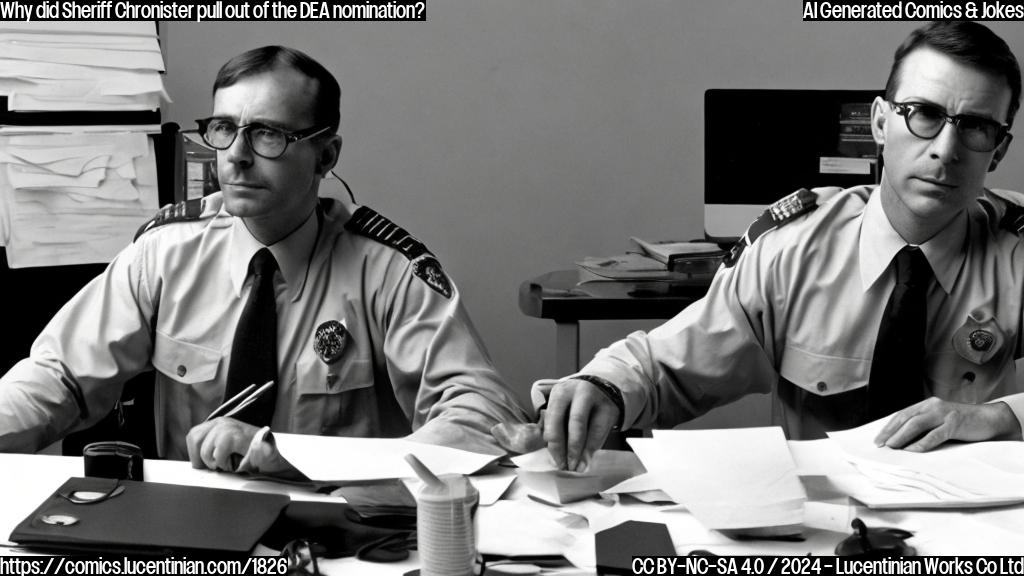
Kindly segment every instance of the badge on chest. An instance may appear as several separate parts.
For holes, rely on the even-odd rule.
[[[964,324],[953,334],[953,346],[956,352],[963,358],[977,365],[983,364],[989,360],[1002,348],[1005,341],[1005,336],[993,318],[989,317],[979,320],[979,315],[973,313],[967,317]]]

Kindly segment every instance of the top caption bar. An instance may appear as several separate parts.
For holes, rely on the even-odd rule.
[[[941,2],[934,2],[927,0],[910,1],[902,0],[877,0],[873,1],[857,0],[844,0],[828,1],[804,0],[802,16],[803,21],[905,21],[964,20],[1013,21],[1024,21],[1024,2],[1018,1],[982,0],[945,0]]]
[[[171,1],[161,0],[144,2],[119,0],[0,0],[0,21],[107,20],[220,21],[426,21],[426,0],[374,0],[330,2],[283,0],[243,0]]]

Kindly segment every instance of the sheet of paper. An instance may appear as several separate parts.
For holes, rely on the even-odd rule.
[[[595,496],[606,489],[645,471],[635,453],[627,451],[613,450],[598,450],[594,454],[586,472],[573,472],[558,470],[547,449],[543,448],[535,452],[518,456],[512,459],[520,468],[516,472],[519,479],[529,492],[547,501],[559,504],[571,502]]]
[[[837,448],[834,442],[826,438],[817,440],[803,441],[788,441],[788,448],[793,459],[799,476],[834,476],[842,474],[855,474],[856,470],[848,463]]]
[[[507,556],[554,556],[563,555],[577,540],[560,521],[565,515],[557,509],[527,500],[501,500],[490,506],[478,509],[477,516],[478,549],[480,553]]]
[[[493,455],[480,454],[448,447],[433,445],[401,439],[354,438],[275,433],[274,437],[281,455],[311,480],[326,482],[349,482],[396,478],[414,477],[415,473],[404,459],[407,454],[413,454],[436,474],[472,474],[498,458]]]
[[[669,502],[673,500],[660,488],[666,481],[660,477],[660,472],[648,472],[627,479],[601,492],[605,494],[627,494],[641,501],[650,503],[659,502]]]
[[[647,469],[664,480],[662,488],[674,501],[682,504],[708,528],[737,530],[773,527],[790,529],[796,532],[803,519],[803,505],[806,495],[800,483],[781,427],[717,430],[655,430],[650,443],[637,438],[628,440]]]
[[[859,474],[830,477],[832,481],[851,496],[874,508],[920,507],[978,507],[1024,502],[1024,442],[949,443],[927,453],[916,453],[876,446],[873,440],[888,419],[882,419],[851,430],[829,433],[830,439]]]
[[[497,502],[507,491],[516,478],[514,470],[503,467],[495,467],[496,471],[470,476],[469,480],[479,493],[479,506],[490,506]],[[402,480],[410,492],[415,495],[423,484],[418,478],[403,478]]]

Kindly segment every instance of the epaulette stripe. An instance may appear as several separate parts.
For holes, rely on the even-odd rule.
[[[398,250],[411,261],[429,252],[425,246],[402,228],[385,217],[366,207],[359,207],[344,227],[349,230],[365,236]]]
[[[762,235],[800,216],[817,208],[817,194],[807,189],[803,188],[772,204],[750,225],[741,238],[732,248],[724,261],[725,267],[730,267],[736,263],[746,247],[751,245]]]
[[[146,232],[152,229],[169,223],[185,221],[192,221],[199,220],[205,210],[206,204],[205,198],[197,198],[180,202],[173,205],[164,206],[158,210],[155,216],[141,226],[136,233],[133,242]]]

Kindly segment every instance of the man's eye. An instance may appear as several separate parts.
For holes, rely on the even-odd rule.
[[[994,125],[982,119],[978,119],[967,117],[961,117],[959,126],[962,131],[972,131],[985,132],[996,129]]]
[[[233,133],[237,130],[233,123],[224,121],[214,121],[216,122],[211,122],[208,128],[208,131],[218,133]]]
[[[264,127],[254,127],[252,130],[252,137],[269,140],[274,140],[281,137],[282,133],[275,129],[268,127]]]
[[[921,117],[921,119],[934,120],[939,120],[944,117],[944,113],[939,109],[937,107],[924,105],[918,105],[912,108],[912,113]]]

